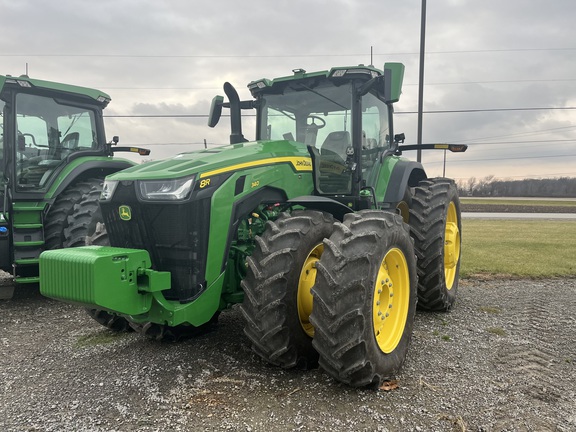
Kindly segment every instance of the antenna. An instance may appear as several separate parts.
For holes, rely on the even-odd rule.
[[[28,76],[28,64],[26,61],[25,66],[25,75]]]
[[[371,66],[375,65],[373,63],[373,46],[371,46],[370,49],[370,66]]]

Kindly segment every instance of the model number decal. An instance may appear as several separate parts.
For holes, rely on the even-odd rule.
[[[253,181],[251,184],[251,188],[255,188],[259,186],[260,185],[260,181]]]
[[[202,179],[199,186],[201,189],[206,187],[210,185],[211,179],[209,178],[207,179]]]

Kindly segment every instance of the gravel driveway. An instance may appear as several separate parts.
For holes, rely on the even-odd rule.
[[[237,308],[221,315],[217,331],[173,345],[150,341],[134,333],[114,335],[90,319],[81,308],[49,300],[28,289],[11,301],[0,301],[0,431],[269,431],[576,431],[576,279],[534,280],[462,280],[456,308],[450,313],[418,313],[413,340],[406,364],[398,378],[399,388],[385,392],[351,389],[332,380],[321,371],[287,371],[268,366],[251,352],[242,331],[242,316]]]

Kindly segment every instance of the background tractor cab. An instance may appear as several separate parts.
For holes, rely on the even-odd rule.
[[[38,282],[38,257],[43,250],[63,247],[66,240],[64,230],[68,224],[67,218],[75,205],[84,194],[94,188],[99,188],[105,176],[133,165],[131,161],[111,158],[113,151],[110,144],[106,144],[102,112],[111,99],[108,95],[98,90],[32,79],[26,76],[14,77],[0,75],[0,206],[2,227],[0,233],[0,269],[12,273],[18,283]],[[115,147],[114,151],[127,150]]]

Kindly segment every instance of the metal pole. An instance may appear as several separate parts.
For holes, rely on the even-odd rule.
[[[418,129],[417,144],[422,144],[422,127],[423,105],[423,95],[424,73],[424,65],[425,43],[426,10],[426,0],[422,0],[421,23],[420,52],[419,77],[419,85],[418,108]],[[417,161],[421,163],[422,153],[421,149],[417,149]]]

